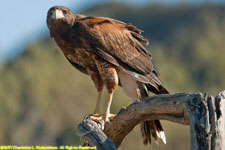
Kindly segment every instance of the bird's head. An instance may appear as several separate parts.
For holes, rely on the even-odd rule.
[[[67,25],[72,26],[75,20],[75,16],[69,8],[62,6],[53,6],[55,7],[51,7],[48,11],[47,16],[47,24],[50,31],[50,34],[53,38],[53,34],[56,33],[57,33],[61,30]]]
[[[72,11],[68,8],[63,6],[55,6],[51,7],[48,11],[47,16],[47,23],[49,26],[50,22],[64,21],[72,19],[73,17]]]

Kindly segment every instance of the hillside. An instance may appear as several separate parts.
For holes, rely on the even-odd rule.
[[[34,43],[30,43],[21,55],[11,62],[6,62],[0,69],[0,120],[1,124],[0,133],[0,145],[76,145],[81,144],[79,137],[76,134],[75,126],[80,122],[85,115],[93,111],[97,93],[92,82],[89,77],[75,70],[67,61],[53,40],[47,37]],[[143,8],[134,8],[123,4],[115,3],[102,5],[93,7],[83,12],[86,15],[106,16],[118,19],[128,23],[131,23],[146,31],[142,34],[149,39],[150,45],[148,48],[159,71],[164,84],[171,93],[186,92],[208,92],[215,95],[225,88],[225,65],[223,57],[225,56],[225,6],[212,6],[207,5],[194,7],[189,5],[171,6],[150,5]],[[168,142],[167,145],[160,144],[159,149],[155,143],[150,149],[170,150],[175,149],[189,149],[189,127],[175,124],[164,121],[163,123]],[[146,149],[142,144],[141,137],[138,126],[125,140],[120,149],[127,150]],[[117,113],[121,107],[129,105],[131,101],[119,88],[114,97],[112,105],[112,112]],[[106,100],[106,92],[102,98]]]

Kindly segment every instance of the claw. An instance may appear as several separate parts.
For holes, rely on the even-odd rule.
[[[84,119],[88,119],[93,121],[97,123],[97,124],[101,130],[104,130],[104,124],[105,124],[103,119],[103,115],[101,114],[91,114],[85,117],[87,118]]]
[[[116,115],[114,114],[107,114],[109,115],[105,116],[104,117],[105,124],[107,122],[108,123],[112,121],[114,120],[112,119],[114,119]]]
[[[103,115],[101,114],[91,114],[89,115],[85,118],[93,120],[94,121],[99,122],[103,119]]]

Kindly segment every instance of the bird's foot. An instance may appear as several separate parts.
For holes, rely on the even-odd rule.
[[[85,119],[91,120],[97,123],[100,129],[103,130],[104,130],[104,124],[103,115],[99,113],[92,113],[94,114],[90,114],[85,117]]]
[[[94,113],[89,115],[85,118],[87,118],[96,122],[101,122],[103,119],[103,115],[99,113]]]
[[[103,115],[101,114],[92,114],[88,115],[84,118],[89,119],[95,121],[103,131],[105,127],[112,121],[114,120],[112,119],[114,119],[116,115],[114,114]]]
[[[104,119],[105,125],[111,122],[112,120],[113,122],[113,118],[114,119],[116,115],[114,114],[108,114],[104,116]]]

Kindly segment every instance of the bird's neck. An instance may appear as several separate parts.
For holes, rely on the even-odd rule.
[[[59,20],[55,20],[54,23],[53,23],[49,26],[51,37],[55,37],[54,38],[58,36],[61,36],[63,33],[64,32],[68,29],[70,29],[74,24],[76,19],[75,16],[71,16],[71,17],[65,19]]]

